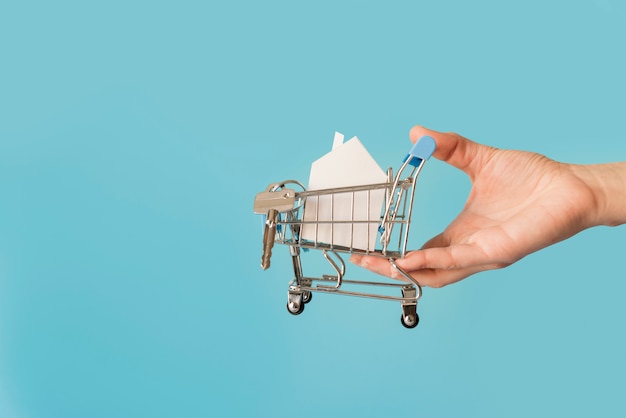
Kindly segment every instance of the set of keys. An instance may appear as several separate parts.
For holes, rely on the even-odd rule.
[[[278,217],[279,213],[293,210],[296,198],[296,192],[292,189],[284,189],[284,184],[278,184],[274,183],[269,185],[266,191],[256,194],[254,202],[254,213],[266,215],[263,238],[263,252],[261,260],[261,266],[264,271],[270,267],[270,260],[275,239]]]

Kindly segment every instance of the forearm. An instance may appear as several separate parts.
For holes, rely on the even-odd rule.
[[[592,225],[599,225],[614,226],[626,223],[626,162],[619,163],[615,163],[591,165],[572,165],[572,170],[591,190],[595,200],[594,205],[596,213],[592,214],[593,218]]]

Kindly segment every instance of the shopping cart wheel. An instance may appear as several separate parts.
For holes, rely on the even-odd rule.
[[[308,304],[311,301],[312,297],[312,292],[310,291],[303,291],[302,299],[304,304]]]
[[[407,315],[401,314],[401,322],[403,326],[410,329],[414,328],[418,325],[419,321],[419,316],[416,312],[415,314],[411,314]]]
[[[294,315],[299,315],[304,309],[305,304],[303,303],[304,295],[303,297],[304,291],[288,291],[288,297],[287,308],[288,312]]]
[[[293,315],[298,315],[302,313],[304,309],[304,303],[290,302],[288,302],[286,306],[289,313]]]

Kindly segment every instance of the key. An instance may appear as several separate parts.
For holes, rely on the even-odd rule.
[[[263,241],[263,254],[261,260],[261,266],[263,270],[265,270],[270,267],[270,260],[272,253],[272,249],[274,244],[276,228],[276,224],[278,213],[277,209],[270,209],[267,214],[267,218],[265,223]]]
[[[275,239],[277,218],[279,212],[285,212],[293,209],[295,201],[295,190],[282,188],[285,185],[270,184],[266,191],[256,194],[254,202],[254,212],[258,214],[266,214],[266,219],[264,228],[263,245],[263,253],[261,261],[261,266],[263,270],[269,269],[271,254]]]
[[[295,190],[291,189],[282,189],[273,192],[269,190],[274,185],[270,185],[267,191],[259,193],[255,196],[254,205],[254,213],[259,214],[266,214],[270,209],[274,209],[280,212],[284,212],[294,208],[295,196]]]

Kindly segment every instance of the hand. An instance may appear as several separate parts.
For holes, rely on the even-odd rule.
[[[531,253],[572,236],[584,229],[600,223],[597,193],[581,173],[590,171],[582,167],[557,162],[535,153],[520,151],[502,150],[479,144],[453,133],[442,133],[415,126],[410,133],[412,143],[425,134],[435,138],[437,146],[434,157],[464,171],[472,181],[472,188],[464,208],[458,216],[443,232],[426,242],[422,249],[408,253],[406,257],[396,260],[398,265],[424,286],[441,287],[458,281],[480,271],[505,267]],[[377,273],[397,279],[402,278],[386,259],[380,257],[353,255],[350,261]]]

